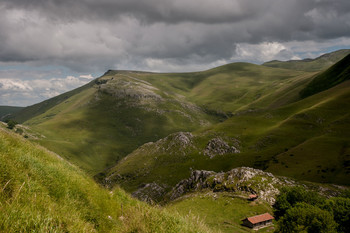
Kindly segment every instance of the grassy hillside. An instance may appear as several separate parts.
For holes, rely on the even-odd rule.
[[[42,113],[24,123],[45,136],[39,143],[56,152],[93,174],[97,173],[114,164],[133,150],[144,143],[162,138],[171,133],[182,130],[193,130],[217,121],[215,117],[208,115],[199,107],[180,98],[176,98],[145,81],[138,79],[128,72],[123,72],[116,75],[108,74],[97,80],[87,88],[80,91]]]
[[[69,98],[91,87],[94,83],[95,82],[91,82],[83,86],[68,92],[62,94],[42,102],[24,108],[19,112],[15,114],[14,115],[14,119],[19,122],[22,123],[26,121],[39,115],[44,113],[53,107],[63,102]]]
[[[76,167],[63,160],[55,154],[12,133],[0,127],[0,228],[0,232],[211,232],[211,230],[203,225],[199,219],[189,217],[183,217],[174,213],[148,206],[131,198],[124,192],[118,188],[111,191],[103,189]]]
[[[168,205],[167,209],[171,211],[175,211],[185,215],[189,213],[196,215],[208,224],[211,228],[220,230],[222,232],[234,232],[238,233],[249,232],[253,232],[249,228],[242,226],[242,219],[252,216],[268,212],[272,213],[272,208],[267,204],[259,201],[251,202],[241,198],[232,196],[230,193],[199,193],[176,201]],[[264,228],[256,232],[271,232],[271,228]]]
[[[8,116],[8,117],[12,114],[16,113],[23,109],[23,107],[6,106],[0,106],[0,119],[1,121],[4,117]]]
[[[168,74],[125,71],[109,71],[102,77],[78,89],[43,102],[25,109],[18,114],[16,119],[22,121],[26,119],[25,125],[45,136],[37,140],[40,144],[60,154],[73,163],[94,175],[114,165],[124,157],[143,144],[151,141],[155,141],[172,133],[180,131],[192,131],[210,126],[226,119],[235,111],[241,111],[251,108],[263,108],[267,105],[279,106],[294,101],[299,98],[297,92],[291,91],[289,96],[284,98],[284,102],[276,102],[276,98],[281,95],[286,95],[284,88],[288,86],[297,89],[311,77],[311,73],[278,69],[244,63],[236,63],[201,72]]]
[[[343,82],[350,79],[350,54],[344,58],[340,61],[328,69],[324,72],[316,76],[300,93],[301,97],[304,98],[320,92],[326,90]]]
[[[317,58],[313,59],[296,60],[286,61],[278,61],[276,60],[264,63],[264,66],[280,68],[296,70],[307,71],[311,72],[320,71],[328,68],[339,61],[350,53],[350,49],[343,49],[337,51],[325,54]]]
[[[349,185],[350,162],[350,146],[348,142],[350,123],[350,81],[346,81],[328,90],[279,108],[240,112],[223,122],[194,132],[186,137],[173,135],[154,143],[147,144],[134,151],[106,173],[107,181],[119,183],[129,191],[135,191],[141,184],[155,182],[170,188],[181,180],[189,176],[191,170],[203,170],[226,171],[238,166],[248,166],[263,169],[278,175],[288,176],[303,180],[319,182],[344,184]],[[208,144],[224,153],[214,155],[213,157],[206,155]],[[233,153],[228,150],[233,146],[239,149],[241,153]],[[219,141],[216,145],[212,145],[213,140]]]

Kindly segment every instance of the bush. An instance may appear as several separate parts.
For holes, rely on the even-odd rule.
[[[13,120],[9,120],[7,123],[7,128],[12,129],[18,124],[17,122]]]

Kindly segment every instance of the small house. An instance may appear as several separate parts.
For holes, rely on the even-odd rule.
[[[261,228],[266,227],[272,224],[272,219],[273,221],[274,217],[268,213],[264,213],[264,214],[254,216],[245,218],[243,221],[243,225],[244,225],[251,228],[256,230]]]

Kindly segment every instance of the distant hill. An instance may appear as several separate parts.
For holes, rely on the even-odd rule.
[[[322,73],[317,75],[300,93],[301,97],[304,98],[328,89],[333,87],[345,81],[350,79],[350,54],[344,58],[340,61]]]
[[[6,117],[11,117],[11,115],[18,112],[24,108],[25,107],[21,107],[7,106],[0,106],[0,120],[4,119]]]
[[[314,59],[293,60],[289,61],[279,61],[275,60],[267,62],[263,64],[265,66],[279,68],[290,69],[304,71],[312,72],[319,71],[326,69],[333,65],[349,54],[350,54],[350,49],[344,49],[329,53],[328,53]]]

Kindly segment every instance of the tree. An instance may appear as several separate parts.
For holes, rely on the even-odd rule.
[[[326,233],[337,232],[336,229],[337,225],[333,218],[332,214],[325,210],[323,210],[318,207],[304,203],[300,203],[287,210],[283,217],[280,218],[276,232],[289,233],[299,232],[318,233]]]
[[[278,219],[284,215],[288,209],[292,208],[294,206],[298,203],[304,202],[313,205],[319,206],[323,204],[325,200],[326,199],[322,197],[317,193],[312,191],[308,191],[303,188],[304,187],[299,186],[295,186],[293,187],[283,187],[281,190],[279,195],[277,196],[276,201],[274,205],[274,214],[276,218],[277,219]]]
[[[348,198],[339,197],[335,197],[328,200],[327,200],[323,208],[329,211],[334,214],[334,219],[338,225],[338,229],[337,227],[338,232],[350,232],[350,199]]]

